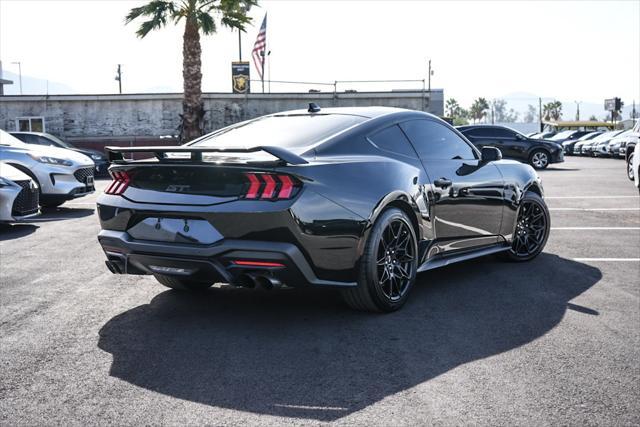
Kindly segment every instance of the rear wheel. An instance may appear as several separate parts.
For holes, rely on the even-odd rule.
[[[633,181],[635,176],[633,168],[633,164],[634,152],[632,152],[628,158],[627,163],[627,175],[629,180]]]
[[[548,209],[544,201],[538,194],[531,192],[527,192],[522,200],[518,209],[518,213],[511,247],[507,254],[510,259],[516,261],[527,261],[536,257],[543,249],[548,239],[550,227],[550,217]]]
[[[536,169],[544,169],[548,166],[550,161],[549,157],[549,153],[546,151],[541,149],[537,149],[532,152],[529,159],[529,163]]]
[[[212,286],[213,283],[195,281],[190,279],[161,275],[154,275],[154,276],[158,282],[167,287],[183,291],[197,291],[206,289]]]
[[[377,312],[390,312],[399,309],[405,302],[414,283],[417,270],[417,241],[414,229],[408,216],[401,210],[393,208],[383,212],[374,225],[369,236],[361,261],[357,287],[343,290],[342,295],[348,305],[357,310]]]

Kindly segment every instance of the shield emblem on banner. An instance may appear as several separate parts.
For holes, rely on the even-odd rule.
[[[241,74],[238,74],[233,76],[233,87],[236,92],[238,92],[243,93],[247,91],[248,87],[249,76]]]

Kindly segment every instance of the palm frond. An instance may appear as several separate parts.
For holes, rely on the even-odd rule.
[[[141,38],[145,37],[150,31],[164,27],[169,19],[175,20],[177,12],[174,2],[165,0],[154,0],[143,6],[131,9],[125,19],[125,23],[128,24],[140,17],[150,17],[152,18],[142,23],[136,32],[137,36]]]
[[[198,25],[199,29],[201,30],[203,34],[207,35],[212,34],[216,32],[216,24],[214,19],[211,14],[200,10],[196,11],[196,18]]]

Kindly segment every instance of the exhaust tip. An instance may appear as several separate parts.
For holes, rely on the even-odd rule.
[[[283,284],[278,280],[272,277],[266,276],[259,276],[255,278],[255,282],[264,289],[269,290],[280,288]]]
[[[247,274],[242,274],[235,280],[235,284],[242,287],[249,288],[255,288],[256,284],[256,282],[253,277]]]
[[[121,274],[121,272],[117,264],[111,261],[105,261],[105,264],[109,270],[112,274]]]

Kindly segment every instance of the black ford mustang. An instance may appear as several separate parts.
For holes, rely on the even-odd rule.
[[[526,261],[538,255],[548,240],[550,220],[539,178],[530,166],[502,159],[499,150],[490,146],[479,151],[446,122],[423,112],[379,107],[322,109],[313,104],[306,110],[279,113],[235,124],[180,147],[109,148],[113,181],[97,201],[102,230],[98,236],[111,271],[118,274],[153,274],[162,285],[183,290],[199,290],[220,282],[246,287],[311,286],[340,288],[348,305],[360,310],[391,311],[403,306],[419,272],[480,256],[501,252],[513,261]],[[123,159],[123,152],[152,152],[151,159],[132,161]]]

